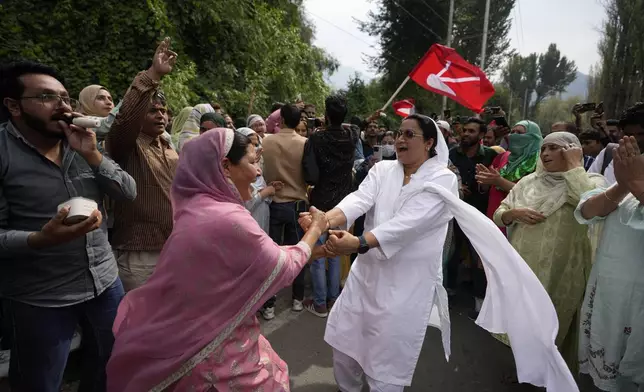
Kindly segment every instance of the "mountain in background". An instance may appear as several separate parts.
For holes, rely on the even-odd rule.
[[[560,97],[565,100],[565,99],[573,97],[578,96],[585,98],[587,97],[587,89],[589,76],[581,72],[577,72],[576,79],[570,84],[566,90]]]

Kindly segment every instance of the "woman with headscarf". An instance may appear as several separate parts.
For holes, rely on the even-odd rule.
[[[250,143],[255,147],[256,152],[256,156],[260,156],[260,160],[256,160],[256,165],[258,169],[258,173],[256,181],[252,184],[251,199],[245,202],[245,206],[249,210],[260,226],[267,234],[269,232],[270,216],[270,204],[275,193],[283,188],[283,183],[279,181],[275,181],[268,185],[263,176],[263,158],[261,158],[261,148],[259,145],[259,136],[251,129],[244,126],[236,131],[249,138]],[[264,305],[260,310],[260,312],[265,320],[272,320],[275,316],[275,310],[276,296],[272,296]]]
[[[200,119],[200,125],[199,129],[200,135],[212,129],[219,128],[227,128],[226,123],[224,116],[218,113],[214,112],[209,112],[203,114]]]
[[[583,166],[583,154],[579,140],[575,135],[565,132],[556,132],[548,135],[543,141],[535,173],[526,176],[513,187],[494,215],[494,221],[498,226],[507,227],[509,241],[537,276],[550,296],[557,312],[559,327],[556,343],[571,370],[576,374],[579,331],[579,314],[591,265],[591,247],[587,227],[578,223],[573,215],[582,194],[604,184],[604,178],[600,175],[586,173]]]
[[[206,113],[213,113],[214,111],[213,107],[209,104],[197,104],[191,111],[186,121],[180,131],[178,130],[176,131],[180,132],[178,145],[177,146],[179,151],[181,151],[186,142],[195,137],[199,136],[200,132],[200,123],[202,115]]]
[[[97,136],[97,140],[100,144],[104,140],[105,136],[109,131],[111,125],[117,113],[112,113],[114,108],[115,108],[111,94],[106,88],[100,85],[90,85],[81,90],[79,96],[79,100],[81,107],[80,112],[87,116],[92,116],[106,118],[99,128],[93,129]]]
[[[192,111],[193,107],[189,106],[183,108],[178,114],[178,115],[174,117],[171,129],[171,139],[174,145],[178,147],[179,141],[179,136],[181,131],[189,116]]]
[[[578,391],[573,378],[553,343],[557,324],[555,308],[539,280],[489,219],[459,198],[456,177],[448,168],[449,153],[443,137],[436,124],[427,116],[411,115],[402,122],[396,143],[397,161],[380,161],[372,169],[359,188],[326,214],[331,227],[348,227],[358,217],[366,213],[365,233],[357,237],[345,231],[331,231],[325,247],[333,254],[348,254],[356,251],[360,254],[353,264],[346,284],[329,316],[324,339],[334,350],[334,375],[342,391],[360,391],[366,379],[371,391],[401,391],[410,384],[428,325],[440,326],[446,358],[450,355],[450,332],[447,296],[441,285],[441,254],[449,220],[454,217],[485,263],[489,282],[488,293],[477,321],[482,327],[494,332],[507,332],[516,344],[514,351],[520,381],[547,387],[550,392]],[[300,224],[306,229],[311,219],[308,214],[302,214]]]
[[[634,137],[625,137],[614,151],[614,171],[617,183],[609,188],[598,188],[583,195],[574,215],[581,224],[595,225],[603,222],[597,254],[586,289],[582,312],[582,333],[579,352],[580,372],[591,375],[596,387],[604,391],[635,392],[644,389],[644,264],[641,259],[644,252],[644,164],[644,158]]]
[[[517,182],[527,175],[535,172],[543,139],[539,126],[534,122],[526,120],[518,123],[512,128],[512,132],[508,137],[508,151],[502,153],[495,158],[489,168],[482,165],[477,165],[477,181],[481,184],[490,186],[487,216],[492,219],[497,209]],[[506,234],[505,228],[500,229]]]
[[[261,116],[256,114],[253,114],[248,117],[247,122],[247,127],[255,131],[259,138],[259,142],[261,146],[262,140],[266,133],[278,133],[276,132],[267,132],[267,124]],[[279,128],[276,130],[279,131]],[[277,112],[279,113],[279,109]]]
[[[109,392],[215,390],[221,391],[240,390],[289,391],[288,368],[261,334],[260,326],[255,314],[266,300],[293,281],[312,254],[320,258],[319,249],[312,249],[327,224],[324,214],[312,208],[313,228],[297,245],[280,247],[264,232],[244,207],[244,201],[250,199],[250,184],[255,181],[257,170],[254,164],[255,150],[246,137],[229,129],[216,129],[199,136],[199,142],[187,143],[181,156],[171,191],[174,211],[174,226],[154,273],[145,285],[129,293],[121,303],[114,325],[115,343],[107,369]]]
[[[106,88],[100,85],[90,85],[81,90],[79,95],[79,99],[81,106],[81,113],[82,113],[88,116],[107,117],[114,107],[112,96]]]

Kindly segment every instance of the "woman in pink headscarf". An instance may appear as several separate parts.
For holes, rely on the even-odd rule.
[[[288,368],[260,333],[259,323],[255,315],[266,300],[291,283],[309,259],[322,257],[323,249],[312,250],[322,231],[328,228],[324,214],[312,208],[316,230],[307,232],[300,243],[294,246],[280,247],[263,231],[245,208],[243,202],[249,198],[250,184],[256,179],[255,149],[246,136],[228,129],[214,129],[198,137],[199,143],[187,143],[182,152],[172,189],[174,216],[174,229],[163,250],[155,272],[146,284],[128,294],[120,305],[114,327],[115,343],[107,369],[109,392],[172,391],[289,391]]]

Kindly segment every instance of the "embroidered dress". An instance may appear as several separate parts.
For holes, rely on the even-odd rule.
[[[581,336],[579,350],[580,371],[590,375],[598,388],[607,391],[636,391],[637,386],[627,390],[626,384],[640,384],[641,389],[644,385],[644,263],[642,257],[644,253],[644,207],[630,195],[623,201],[617,209],[605,218],[584,219],[581,215],[581,206],[592,196],[602,193],[605,189],[600,188],[584,194],[575,213],[576,218],[581,223],[592,224],[604,221],[604,226],[589,280],[581,312]]]
[[[185,144],[172,190],[174,213],[174,229],[164,248],[154,274],[145,285],[129,293],[120,304],[114,326],[115,344],[107,368],[108,392],[174,391],[249,391],[280,392],[289,390],[287,367],[261,335],[255,314],[267,300],[292,282],[310,257],[311,248],[303,242],[295,246],[281,247],[275,244],[244,207],[236,187],[227,181],[221,165],[213,165],[227,155],[233,142],[233,130],[214,129],[198,137],[198,141]]]

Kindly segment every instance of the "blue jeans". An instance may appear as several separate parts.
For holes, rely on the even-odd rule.
[[[110,357],[114,339],[112,329],[118,306],[125,292],[119,278],[99,296],[82,303],[65,307],[50,308],[34,306],[11,300],[4,301],[8,326],[12,334],[9,379],[12,390],[23,392],[59,392],[72,340],[77,325],[81,325],[82,337],[81,349],[83,356],[83,366],[79,392],[93,391],[101,392],[106,390],[106,365]]]
[[[313,292],[313,301],[316,306],[326,306],[328,300],[336,300],[339,295],[341,274],[341,260],[339,256],[332,258],[321,258],[313,261],[310,268],[312,280]],[[324,233],[317,242],[321,245],[325,243],[328,235]],[[326,263],[328,260],[328,281],[327,276]]]

